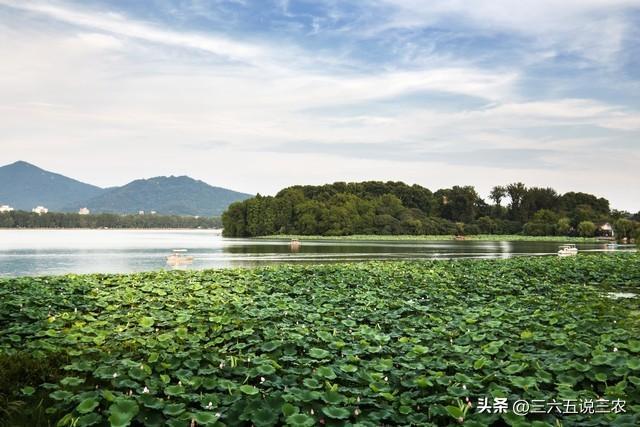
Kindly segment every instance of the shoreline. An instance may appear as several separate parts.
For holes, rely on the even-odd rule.
[[[0,231],[27,231],[31,230],[36,231],[53,231],[76,230],[108,231],[119,231],[123,230],[144,231],[186,231],[190,230],[199,231],[218,231],[222,232],[222,228],[128,228],[96,228],[74,227],[57,228],[53,227],[42,227],[24,228],[4,227],[0,227]]]
[[[318,240],[339,241],[343,240],[358,241],[520,241],[543,242],[590,243],[606,243],[612,241],[593,237],[548,236],[503,235],[476,235],[464,236],[464,239],[459,240],[453,235],[359,235],[337,236],[330,236],[312,235],[308,236],[300,235],[270,235],[250,238],[253,239],[262,240],[266,239],[283,240],[297,239],[302,241],[307,240],[313,241]]]

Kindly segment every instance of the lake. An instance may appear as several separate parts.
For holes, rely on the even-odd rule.
[[[47,275],[73,273],[122,273],[166,269],[172,269],[165,260],[174,248],[186,249],[193,260],[192,264],[179,268],[198,269],[233,267],[245,267],[284,263],[320,263],[377,260],[408,259],[492,258],[503,258],[515,256],[556,254],[559,244],[550,242],[466,241],[349,241],[340,240],[303,241],[298,252],[292,252],[287,240],[246,239],[229,239],[221,237],[219,230],[0,230],[0,276]],[[581,251],[606,251],[606,245],[599,243],[576,244]]]

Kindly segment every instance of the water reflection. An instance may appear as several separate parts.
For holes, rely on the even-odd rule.
[[[253,266],[286,263],[322,263],[376,260],[407,259],[442,259],[466,257],[481,258],[506,258],[514,256],[556,254],[559,244],[550,242],[462,241],[302,241],[300,245],[292,245],[289,240],[222,239],[219,232],[206,230],[0,230],[0,276],[9,276],[101,272],[127,272],[168,269],[167,259],[175,248],[184,248],[192,258],[190,262],[179,265],[179,269],[194,269]],[[628,246],[615,248],[599,244],[577,244],[581,252],[628,249]]]

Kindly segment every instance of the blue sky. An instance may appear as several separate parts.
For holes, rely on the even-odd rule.
[[[0,0],[0,145],[0,164],[20,159],[103,186],[118,185],[135,178],[184,173],[217,185],[253,193],[272,194],[286,185],[372,179],[407,181],[434,189],[469,183],[486,195],[491,186],[519,180],[530,186],[551,186],[560,191],[586,191],[610,198],[615,208],[640,211],[640,71],[640,0],[493,1],[385,0],[366,1],[226,0],[80,1]]]

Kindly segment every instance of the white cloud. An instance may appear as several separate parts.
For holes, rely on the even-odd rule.
[[[0,4],[18,9],[45,15],[58,20],[81,27],[89,28],[123,36],[161,44],[202,50],[214,54],[223,56],[233,60],[245,61],[252,64],[258,64],[262,61],[266,61],[277,53],[255,43],[245,43],[229,39],[225,37],[207,34],[187,33],[166,30],[147,23],[130,20],[119,14],[99,12],[86,12],[74,10],[67,7],[57,6],[39,1],[23,0],[0,0]]]
[[[390,17],[376,28],[379,31],[392,28],[417,28],[427,26],[443,25],[453,30],[459,29],[467,31],[474,28],[478,31],[503,33],[506,38],[507,33],[533,38],[542,50],[555,49],[565,52],[581,55],[590,60],[610,64],[622,48],[625,36],[631,29],[626,11],[640,8],[640,0],[523,0],[515,2],[507,0],[436,0],[427,2],[420,0],[379,0],[380,4],[391,6],[394,10]]]
[[[403,162],[398,159],[344,158],[322,154],[270,152],[268,148],[284,144],[346,144],[381,144],[391,151],[412,147],[419,152],[472,152],[476,150],[529,150],[539,148],[558,151],[550,161],[558,165],[569,162],[588,147],[583,163],[596,165],[599,158],[613,159],[604,138],[554,135],[553,126],[598,126],[612,133],[640,131],[639,111],[587,98],[530,99],[519,94],[523,69],[494,67],[489,69],[468,65],[462,57],[414,66],[355,72],[348,57],[326,58],[296,46],[275,42],[240,40],[227,36],[178,31],[104,11],[91,11],[36,1],[23,2],[0,0],[0,5],[11,5],[11,10],[21,10],[11,22],[0,22],[0,39],[11,41],[0,45],[0,58],[12,58],[0,66],[1,164],[23,159],[102,185],[122,184],[129,179],[162,174],[186,174],[220,185],[249,192],[273,193],[283,186],[307,182],[319,183],[336,180],[400,179],[432,187],[474,183],[480,187],[521,178],[531,185],[550,185],[562,190],[598,191],[636,173],[637,150],[620,159],[614,173],[593,171],[591,175],[579,171],[566,178],[562,172],[520,171],[507,164],[501,168],[427,162]],[[509,27],[509,13],[491,18],[489,10],[473,12],[473,20]],[[409,21],[412,8],[417,21],[425,23],[418,1],[398,3],[408,15],[393,17]],[[429,95],[435,93],[449,93],[453,105],[445,110],[430,104]],[[549,127],[548,136],[527,134],[529,127]],[[421,94],[423,103],[405,103],[401,96]],[[469,107],[463,99],[470,96],[482,105]],[[372,103],[384,99],[385,109],[373,110]],[[640,206],[640,195],[630,198]],[[630,202],[619,198],[621,208]]]

